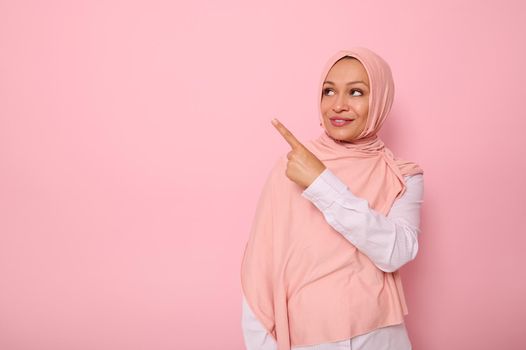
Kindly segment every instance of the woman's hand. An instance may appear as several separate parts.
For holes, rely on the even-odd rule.
[[[301,186],[305,188],[309,186],[326,168],[324,164],[302,144],[298,141],[292,133],[282,124],[277,119],[273,119],[272,123],[274,126],[291,147],[291,151],[287,155],[288,160],[286,174],[289,179]]]

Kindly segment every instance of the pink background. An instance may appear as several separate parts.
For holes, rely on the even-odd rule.
[[[395,154],[420,163],[425,170],[426,186],[420,251],[416,260],[402,269],[410,313],[406,320],[415,349],[522,349],[526,340],[523,321],[526,316],[525,231],[524,227],[526,188],[523,181],[526,168],[525,113],[526,53],[524,41],[526,8],[523,1],[345,1],[315,2],[275,0],[250,4],[246,1],[18,1],[0,1],[0,350],[143,349],[242,349],[240,263],[259,192],[272,163],[288,148],[269,122],[277,116],[303,141],[320,134],[316,96],[322,65],[337,50],[361,44],[379,52],[392,66],[397,89],[394,107],[380,135]]]

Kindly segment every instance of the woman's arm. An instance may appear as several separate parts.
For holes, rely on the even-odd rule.
[[[420,210],[423,199],[423,175],[419,174],[405,177],[407,189],[403,196],[395,201],[390,211],[386,216],[370,208],[368,201],[353,194],[343,182],[328,169],[325,169],[311,185],[305,189],[302,195],[313,203],[323,214],[329,224],[372,260],[375,265],[384,272],[394,272],[407,262],[415,258],[418,250],[418,235],[420,231]]]

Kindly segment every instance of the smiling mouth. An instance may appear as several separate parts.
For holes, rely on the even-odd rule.
[[[333,117],[329,118],[332,126],[339,127],[345,126],[349,124],[353,121],[353,119],[343,118]]]

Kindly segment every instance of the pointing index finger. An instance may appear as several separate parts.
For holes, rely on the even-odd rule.
[[[274,126],[287,142],[291,147],[293,149],[295,149],[302,146],[302,145],[299,140],[297,140],[295,136],[280,122],[276,119],[272,119],[272,123]]]

